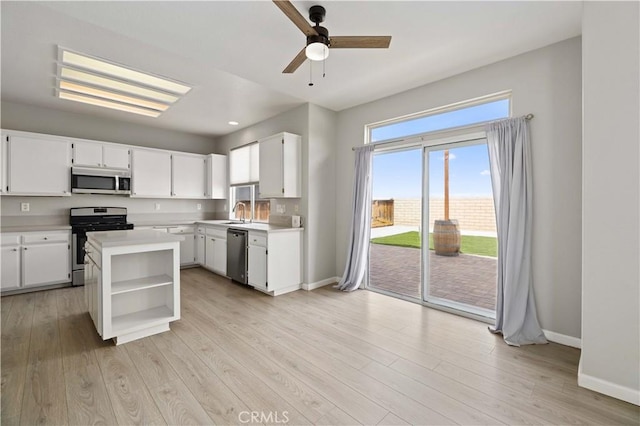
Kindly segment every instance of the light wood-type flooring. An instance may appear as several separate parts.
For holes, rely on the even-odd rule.
[[[515,424],[640,424],[638,407],[577,387],[576,378],[579,350],[555,344],[512,348],[486,330],[487,325],[367,291],[343,293],[327,287],[310,292],[300,291],[273,298],[198,268],[182,271],[182,320],[171,324],[171,331],[119,346],[100,340],[84,307],[83,288],[68,288],[1,298],[2,342],[2,425],[177,424],[397,424],[480,425]]]

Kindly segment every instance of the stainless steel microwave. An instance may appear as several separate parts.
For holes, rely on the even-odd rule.
[[[72,193],[112,194],[121,195],[126,195],[131,194],[131,176],[130,171],[124,170],[83,167],[71,167],[71,187]]]

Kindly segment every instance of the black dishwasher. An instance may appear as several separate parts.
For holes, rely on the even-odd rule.
[[[227,232],[227,276],[234,281],[244,284],[247,284],[247,238],[248,234],[246,230],[228,229]]]

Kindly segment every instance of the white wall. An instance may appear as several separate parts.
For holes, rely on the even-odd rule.
[[[286,209],[286,215],[299,214],[303,217],[304,233],[304,284],[311,284],[333,278],[335,274],[335,239],[334,234],[335,222],[334,193],[335,183],[334,160],[336,113],[315,105],[306,104],[262,122],[217,139],[217,153],[227,154],[230,149],[283,131],[302,135],[302,180],[303,196],[299,199],[271,199],[271,214],[276,214],[276,204],[283,204]],[[217,212],[224,210],[220,206],[224,202],[218,202]],[[295,213],[294,209],[297,204],[300,212]]]
[[[539,317],[543,328],[566,336],[580,337],[581,303],[581,107],[581,38],[574,38],[402,93],[340,112],[338,118],[336,165],[336,258],[337,274],[342,275],[345,264],[353,175],[354,155],[350,147],[362,144],[366,124],[417,112],[506,90],[512,90],[512,109],[515,116],[533,113],[536,117],[531,121],[534,186],[534,224],[533,251],[534,285]]]
[[[309,107],[309,135],[307,169],[308,178],[306,188],[308,196],[307,220],[308,256],[306,284],[313,284],[336,277],[335,248],[336,244],[335,235],[336,216],[335,199],[336,180],[335,175],[335,153],[337,113],[312,104]]]
[[[640,404],[640,246],[640,176],[639,172],[640,138],[640,83],[639,3],[635,2],[585,2],[583,13],[583,117],[584,124],[583,153],[583,214],[582,349],[578,384],[636,404]]]

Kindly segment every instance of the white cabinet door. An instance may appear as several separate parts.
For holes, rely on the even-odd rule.
[[[228,194],[227,175],[227,155],[211,154],[207,156],[207,193],[206,198],[215,199],[226,199]]]
[[[8,179],[9,193],[29,195],[56,195],[61,196],[70,195],[70,176],[71,154],[70,149],[71,145],[68,141],[55,139],[35,138],[9,135],[8,158],[9,162]]]
[[[205,260],[205,266],[209,269],[215,272],[226,276],[227,245],[226,239],[224,239],[208,236],[206,237]]]
[[[16,246],[5,246],[1,247],[1,262],[0,285],[1,291],[15,289],[20,287],[20,246],[14,245]]]
[[[102,144],[90,142],[73,142],[73,165],[76,166],[102,167],[103,165]]]
[[[132,197],[148,197],[167,198],[171,197],[171,154],[167,152],[141,149],[132,149]]]
[[[129,147],[125,146],[112,145],[95,142],[78,141],[73,143],[73,165],[78,166],[99,167],[121,169],[128,169],[130,164],[129,156],[130,152]]]
[[[227,241],[223,239],[216,238],[214,243],[214,247],[213,270],[226,277],[227,271]]]
[[[282,148],[283,142],[282,135],[277,135],[260,140],[259,145],[259,165],[260,175],[259,179],[260,185],[260,198],[267,198],[282,197],[284,192],[283,183],[283,161]]]
[[[260,246],[249,245],[248,250],[248,282],[251,286],[265,290],[267,290],[267,248]]]
[[[197,235],[196,242],[196,263],[197,263],[201,265],[205,265],[206,260],[205,259],[205,249],[206,251],[205,244],[206,236],[204,235]]]
[[[260,176],[259,180],[260,184],[260,198],[301,198],[301,136],[289,133],[281,133],[264,139],[259,140],[259,157],[260,165],[259,170]]]
[[[180,265],[192,264],[196,261],[195,248],[195,235],[192,233],[187,233],[185,234],[181,234],[184,238],[184,240],[180,242]]]
[[[109,145],[103,145],[102,150],[103,166],[107,168],[124,169],[130,169],[130,151],[129,147],[125,146]]]
[[[69,281],[70,277],[70,255],[68,243],[51,243],[49,244],[27,245],[23,247],[22,267],[23,285],[28,286],[44,285],[44,284]]]
[[[172,154],[172,163],[173,189],[172,196],[178,198],[205,198],[206,194],[206,162],[204,156],[195,156],[176,154]]]

